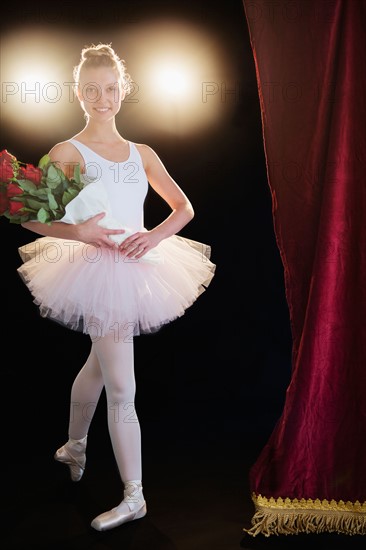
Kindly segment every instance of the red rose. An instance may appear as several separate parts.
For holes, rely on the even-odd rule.
[[[5,189],[1,188],[0,189],[0,215],[2,215],[7,211],[9,204],[8,198]]]
[[[19,195],[23,194],[23,190],[19,187],[19,185],[13,182],[12,182],[8,184],[7,189],[7,196],[9,199],[18,195]]]
[[[12,163],[17,160],[16,158],[5,149],[0,154],[0,181],[7,183],[11,180],[10,179],[14,177],[14,171]]]
[[[18,177],[22,179],[26,179],[31,181],[32,182],[36,185],[40,184],[43,173],[41,169],[32,165],[33,164],[26,164],[26,168],[22,167],[19,169],[19,173]]]
[[[25,206],[23,202],[14,201],[10,200],[12,201],[9,201],[9,213],[11,216],[15,216],[20,213],[19,211]]]
[[[9,163],[16,161],[17,161],[16,157],[10,153],[5,149],[4,150],[0,152],[0,162],[2,162],[5,160]]]

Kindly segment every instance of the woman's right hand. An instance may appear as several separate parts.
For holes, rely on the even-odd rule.
[[[104,228],[97,223],[107,214],[102,212],[77,225],[77,234],[78,232],[77,240],[96,246],[102,246],[112,248],[118,247],[117,243],[110,239],[108,235],[116,235],[125,233],[125,230],[121,229],[110,229]]]

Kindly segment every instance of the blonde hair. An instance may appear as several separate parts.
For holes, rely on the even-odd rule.
[[[101,44],[95,45],[85,46],[82,50],[79,64],[74,67],[73,71],[74,83],[79,84],[80,73],[83,69],[101,67],[108,67],[116,69],[122,81],[123,88],[127,96],[130,93],[132,88],[132,80],[126,69],[125,61],[119,57],[111,46],[111,44]]]

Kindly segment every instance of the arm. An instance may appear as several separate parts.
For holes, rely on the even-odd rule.
[[[171,214],[161,223],[152,230],[156,234],[157,234],[163,239],[179,232],[194,216],[194,211],[191,203],[182,190],[169,174],[161,161],[155,152],[149,147],[144,145],[140,147],[145,169],[151,187],[162,197],[172,210]]]
[[[137,259],[146,253],[150,249],[156,246],[162,240],[179,232],[194,216],[194,211],[191,203],[182,190],[170,175],[156,153],[148,145],[138,145],[138,149],[141,155],[146,173],[151,186],[163,199],[170,207],[172,211],[166,219],[150,231],[137,233],[127,238],[120,246],[121,251],[126,253],[127,257],[133,256]],[[144,250],[139,254],[135,254],[136,247],[140,247]],[[127,255],[127,251],[130,246],[130,251]]]
[[[74,240],[98,246],[106,246],[112,248],[116,248],[116,243],[108,237],[112,234],[119,234],[124,233],[124,230],[105,229],[98,225],[98,221],[104,217],[106,213],[102,212],[84,222],[77,224],[70,224],[58,221],[47,224],[35,221],[26,222],[20,225],[23,227],[41,235],[68,240]]]
[[[27,229],[41,235],[46,236],[54,237],[63,239],[76,240],[81,240],[78,236],[78,230],[77,226],[58,221],[47,224],[36,221],[30,221],[21,224],[23,228]]]
[[[117,245],[107,236],[113,234],[121,234],[125,230],[115,230],[102,228],[98,223],[106,214],[102,212],[86,221],[79,224],[70,224],[59,221],[53,222],[46,224],[36,221],[26,222],[20,225],[25,228],[41,235],[70,240],[75,240],[99,246],[107,246],[113,248]],[[67,142],[63,142],[54,146],[49,153],[51,160],[56,163],[69,179],[73,176],[73,172],[75,164],[80,164],[82,170],[84,169],[83,160],[80,154],[73,145]]]

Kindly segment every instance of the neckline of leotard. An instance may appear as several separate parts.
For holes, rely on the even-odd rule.
[[[114,161],[107,159],[96,152],[88,146],[81,142],[73,138],[69,141],[73,142],[73,141],[79,144],[84,147],[85,147],[95,155],[102,159],[105,162],[107,162],[115,164],[123,164],[129,161],[131,157],[132,151],[132,145],[130,141],[126,140],[129,146],[129,153],[128,158],[124,161]]]

